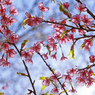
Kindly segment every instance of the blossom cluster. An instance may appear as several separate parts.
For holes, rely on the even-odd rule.
[[[78,68],[74,69],[75,68],[69,69],[67,70],[66,74],[61,74],[58,70],[58,72],[53,71],[49,66],[45,60],[46,60],[50,57],[49,56],[57,61],[57,55],[59,47],[61,48],[62,54],[61,58],[59,59],[62,61],[66,60],[69,55],[73,55],[71,59],[75,59],[74,48],[76,41],[82,38],[88,37],[90,38],[84,39],[82,46],[81,44],[81,48],[86,50],[89,51],[92,46],[93,37],[92,37],[85,35],[88,31],[92,25],[92,23],[93,19],[88,17],[88,15],[82,15],[81,12],[86,12],[87,10],[86,5],[84,4],[78,3],[76,9],[79,10],[79,14],[73,15],[69,12],[69,3],[67,2],[58,4],[59,6],[59,10],[65,14],[70,20],[65,19],[60,22],[56,21],[58,20],[53,20],[53,18],[49,18],[48,22],[43,19],[43,13],[41,18],[37,16],[31,16],[31,14],[27,12],[25,14],[26,18],[23,22],[23,26],[27,25],[26,24],[32,27],[40,24],[43,22],[47,22],[55,31],[56,32],[52,35],[54,36],[48,36],[47,41],[48,44],[46,45],[45,46],[44,41],[38,41],[35,43],[29,48],[24,48],[24,47],[28,41],[26,40],[25,40],[22,42],[20,50],[19,51],[15,44],[15,43],[19,42],[19,36],[15,34],[15,32],[10,30],[9,27],[10,26],[17,21],[13,16],[17,16],[18,15],[18,11],[13,4],[13,0],[0,0],[0,17],[1,15],[0,24],[1,22],[0,29],[0,34],[1,34],[5,37],[5,41],[4,42],[0,42],[0,49],[3,49],[4,53],[2,54],[2,58],[0,58],[0,66],[6,67],[10,67],[12,63],[8,62],[8,58],[14,58],[17,53],[18,52],[23,62],[33,64],[32,58],[35,53],[39,54],[46,64],[49,69],[50,69],[52,73],[51,73],[50,77],[42,77],[42,90],[46,87],[50,86],[50,84],[54,84],[54,88],[49,92],[52,93],[55,95],[58,95],[64,92],[60,92],[61,89],[63,91],[66,87],[66,86],[69,82],[71,86],[71,90],[70,88],[69,92],[73,92],[73,93],[77,92],[72,85],[73,76],[74,77],[76,77],[76,83],[79,84],[89,87],[94,83],[94,78],[91,76],[95,73],[91,70],[91,68],[88,69],[88,67],[80,70]],[[71,45],[72,43],[71,47],[70,52],[67,57],[65,56],[63,51],[61,45],[66,44],[68,41]],[[42,12],[44,12],[49,11],[49,7],[45,7],[43,3],[44,2],[41,2],[38,7]],[[93,55],[92,54],[89,58],[91,63],[94,63],[95,61],[95,56]],[[76,29],[78,30],[79,36],[82,36],[79,38],[74,38],[74,33],[76,33]],[[68,25],[67,22],[68,21],[73,24],[77,26],[76,27]],[[48,49],[46,53],[43,53],[43,48],[44,48]],[[6,13],[7,10],[6,9],[9,5],[9,14]],[[71,28],[72,29],[67,29],[66,25],[67,26]],[[60,80],[62,80],[62,83],[60,83]],[[60,86],[59,88],[58,84],[59,82]],[[15,49],[11,47],[14,46],[15,48]],[[15,50],[16,48],[17,52]],[[48,94],[43,94],[46,95]]]

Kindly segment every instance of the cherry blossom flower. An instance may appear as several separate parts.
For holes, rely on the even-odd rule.
[[[6,67],[10,67],[11,65],[11,63],[2,58],[0,60],[0,66]]]
[[[91,26],[92,24],[93,18],[88,18],[88,15],[85,15],[81,16],[81,19],[84,23],[85,27]]]
[[[59,95],[59,89],[55,88],[51,90],[51,94],[52,93],[55,95]]]
[[[10,35],[9,38],[9,42],[12,43],[17,43],[19,40],[19,36],[14,34],[14,33]]]
[[[12,31],[8,29],[4,29],[3,32],[4,37],[10,38],[8,37],[11,35]]]
[[[67,2],[63,3],[63,5],[67,10],[69,6],[69,4],[70,3]]]
[[[50,76],[50,80],[54,81],[52,82],[57,82],[57,80],[54,75],[55,73],[56,77],[62,76],[61,75],[61,73],[60,72],[56,72]]]
[[[91,77],[92,75],[90,72],[92,71],[82,70],[78,72],[78,77],[76,79],[77,81],[75,82],[82,85],[86,85],[88,87],[92,85],[94,81],[95,80]]]
[[[73,15],[71,19],[74,24],[79,24],[80,22],[80,15],[78,14],[74,15]]]
[[[66,58],[62,52],[62,56],[60,60],[62,61],[67,59],[67,56]]]
[[[38,52],[41,53],[42,53],[42,50],[44,46],[43,41],[36,41],[38,42],[33,45],[33,50],[38,53]]]
[[[8,16],[5,14],[1,15],[2,19],[1,20],[1,24],[3,25],[7,25],[8,21]]]
[[[31,14],[27,12],[26,11],[25,15],[27,18],[31,18]]]
[[[71,76],[72,77],[74,77],[74,73],[75,74],[78,72],[72,68],[72,69],[67,70],[67,74]]]
[[[70,75],[63,75],[62,78],[65,79],[65,82],[71,82],[72,80]]]
[[[49,44],[49,50],[52,51],[57,51],[57,46],[58,45],[54,44],[49,43],[48,46]]]
[[[72,29],[71,32],[74,33],[77,31],[74,29]]]
[[[78,29],[79,35],[81,35],[81,36],[87,32],[84,30]]]
[[[74,7],[81,12],[86,12],[87,10],[86,5],[84,4],[77,3],[77,7]]]
[[[5,14],[6,10],[4,5],[2,3],[0,6],[0,15],[1,15]]]
[[[48,57],[47,54],[42,54],[43,57],[44,55],[45,60],[49,58]]]
[[[13,16],[17,16],[18,14],[18,9],[14,9],[16,8],[12,5],[10,7],[9,13],[10,11],[10,14],[13,14]]]
[[[32,17],[31,17],[30,13],[26,13],[28,12],[25,13],[28,18],[29,19],[26,19],[25,23],[32,27],[33,26],[40,25],[38,24],[42,23],[42,18],[36,17],[38,16]]]
[[[55,60],[57,61],[56,54],[56,53],[50,56],[50,57]]]
[[[17,53],[14,49],[10,49],[6,50],[6,53],[9,59],[10,57],[13,58],[14,58]]]
[[[71,91],[70,89],[69,92],[76,93],[77,91],[72,87]]]
[[[55,73],[56,77],[62,76],[61,75],[61,73],[60,72],[56,72],[50,76],[50,80],[54,81],[52,82],[57,82],[57,80],[54,75]]]
[[[90,62],[93,63],[95,62],[95,56],[94,55],[90,55],[92,56],[89,56]]]
[[[90,51],[90,49],[92,46],[92,39],[91,38],[89,39],[85,39],[82,45],[80,46],[83,48],[88,51]]]
[[[4,3],[4,4],[8,6],[9,5],[13,4],[13,0],[5,0]]]
[[[5,52],[10,48],[8,47],[10,47],[12,46],[8,43],[4,43],[3,48]]]
[[[55,42],[53,38],[50,36],[48,36],[48,43],[54,44],[53,43]]]
[[[26,61],[28,63],[33,64],[32,57],[31,59],[32,56],[30,52],[29,51],[25,52],[27,51],[21,51],[21,59]]]
[[[46,78],[42,81],[42,85],[49,86],[50,84],[50,80],[47,78]]]
[[[40,10],[44,12],[49,10],[49,8],[48,7],[44,7],[44,6],[43,2],[41,2],[38,7],[39,7]]]
[[[17,20],[11,16],[10,15],[7,19],[7,25],[10,26],[11,24],[16,22]]]

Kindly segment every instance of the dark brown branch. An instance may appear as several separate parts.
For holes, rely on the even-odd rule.
[[[31,78],[28,68],[25,63],[25,61],[22,61],[25,67],[25,69],[28,75],[28,77],[32,86],[34,95],[36,95],[36,91],[34,85],[34,83]],[[21,53],[20,52],[15,44],[13,44],[13,45],[19,54],[21,58]]]
[[[57,80],[61,86],[64,90],[66,94],[67,95],[68,95],[67,91],[66,90],[57,77],[52,69],[47,63],[43,57],[40,53],[38,53],[43,60],[46,65],[49,69],[54,75],[54,76]]]
[[[95,66],[95,64],[91,64],[93,65],[88,65],[87,67],[80,69],[78,69],[78,71],[85,70],[83,69],[88,69]]]
[[[87,29],[80,27],[82,28],[75,27],[70,25],[64,24],[58,23],[60,22],[55,22],[47,21],[43,20],[43,22],[47,23],[51,23],[61,25],[69,27],[73,29],[77,29],[86,30],[87,32],[90,31],[95,31],[94,29]]]
[[[95,15],[86,7],[87,9],[87,13],[91,15],[93,18],[94,19],[95,19]],[[76,0],[77,2],[82,4],[83,3],[79,0]]]

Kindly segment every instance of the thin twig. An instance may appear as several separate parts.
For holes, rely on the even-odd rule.
[[[32,86],[34,95],[36,95],[36,92],[33,81],[32,80],[27,66],[26,65],[25,61],[24,60],[22,61],[25,67],[25,69],[28,75],[28,77]],[[13,44],[13,45],[19,54],[21,58],[21,53],[20,52],[15,44]]]
[[[71,28],[74,29],[86,30],[87,32],[90,31],[95,31],[95,29],[87,29],[80,27],[81,28],[76,27],[66,24],[62,24],[58,22],[54,22],[48,21],[43,20],[43,22],[48,23],[56,24],[66,26]]]
[[[93,65],[88,65],[87,67],[80,69],[78,69],[78,71],[85,70],[83,69],[88,69],[95,66],[95,64],[91,64]]]
[[[47,63],[43,57],[40,53],[38,53],[43,60],[46,65],[49,69],[54,75],[54,76],[57,80],[61,86],[64,90],[66,94],[67,95],[68,95],[67,91],[66,90],[57,77],[52,69]]]

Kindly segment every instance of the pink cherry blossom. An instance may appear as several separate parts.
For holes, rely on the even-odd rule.
[[[79,24],[80,22],[80,15],[78,14],[74,15],[73,15],[71,19],[74,24]]]
[[[55,60],[57,61],[56,54],[56,53],[50,56],[50,57]]]
[[[33,45],[33,50],[38,53],[38,52],[41,53],[44,46],[43,41],[39,41]]]
[[[26,11],[25,15],[27,18],[31,18],[31,14],[27,12]]]
[[[62,61],[67,59],[67,56],[66,58],[62,52],[62,56],[60,60]]]
[[[2,58],[0,60],[0,66],[6,67],[10,67],[11,65],[11,63]]]
[[[91,26],[92,24],[93,18],[88,18],[88,15],[85,15],[81,16],[81,19],[84,23],[85,27]]]
[[[50,80],[47,78],[46,78],[42,81],[42,85],[49,86],[50,84]]]
[[[87,10],[86,5],[84,4],[77,3],[77,7],[74,7],[81,12],[86,12]]]
[[[81,35],[81,36],[87,32],[84,30],[78,29],[79,35]]]
[[[53,93],[53,95],[59,95],[59,89],[55,88],[51,90],[51,93]]]
[[[33,64],[32,57],[31,53],[29,51],[25,52],[27,51],[21,51],[21,59],[26,61],[28,63]]]
[[[17,53],[14,49],[10,49],[6,50],[6,53],[9,59],[10,57],[13,58],[14,58]]]
[[[69,92],[76,93],[77,91],[72,87],[71,91],[70,89]]]
[[[88,87],[92,85],[94,81],[94,80],[91,76],[93,75],[89,72],[91,71],[84,70],[82,70],[78,72],[78,77],[76,79],[77,81],[75,82],[82,85],[86,85]]]
[[[91,55],[90,57],[89,55],[90,62],[93,63],[95,62],[95,55]]]
[[[18,9],[15,9],[15,6],[11,5],[10,8],[9,12],[11,12],[9,13],[14,15],[12,16],[17,16],[18,14]]]
[[[19,40],[19,36],[14,34],[11,34],[9,37],[9,42],[12,43],[17,43]]]
[[[88,51],[90,51],[90,49],[92,46],[92,39],[91,38],[89,39],[85,39],[82,45],[82,49],[83,48]]]
[[[43,57],[44,55],[45,60],[49,58],[48,57],[47,54],[42,54]]]
[[[3,32],[4,37],[10,38],[9,37],[12,33],[12,31],[8,29],[4,29]]]
[[[48,36],[48,43],[54,44],[53,43],[56,41],[50,36]]]
[[[44,12],[49,10],[49,8],[48,7],[44,7],[44,6],[43,2],[41,2],[38,7],[39,7],[40,10]]]
[[[10,16],[6,19],[9,19],[7,21],[7,25],[10,26],[11,24],[16,22],[17,20],[11,16]]]
[[[32,27],[33,26],[40,25],[38,24],[42,23],[42,19],[36,16],[35,17],[31,17],[30,13],[26,12],[25,14],[27,15],[25,16],[29,18],[24,22],[27,24]]]
[[[72,68],[72,69],[67,70],[67,74],[71,76],[72,77],[74,77],[74,73],[75,74],[78,72]]]
[[[5,0],[4,3],[4,4],[8,6],[9,5],[13,4],[13,0]]]
[[[2,3],[0,6],[0,15],[1,15],[5,14],[6,10],[4,5]]]
[[[12,46],[8,43],[4,43],[3,48],[5,52],[10,48],[8,47],[10,47]]]
[[[72,80],[70,75],[63,75],[62,78],[65,79],[65,82],[71,82]]]
[[[57,51],[57,45],[56,44],[52,44],[50,43],[49,45],[50,51]]]
[[[70,3],[67,2],[63,3],[63,5],[67,10],[69,6],[69,4]]]
[[[60,75],[62,74],[58,71],[59,72],[56,72],[50,76],[50,80],[54,81],[52,82],[57,82],[57,80],[54,75],[55,73],[56,77],[62,76]]]

